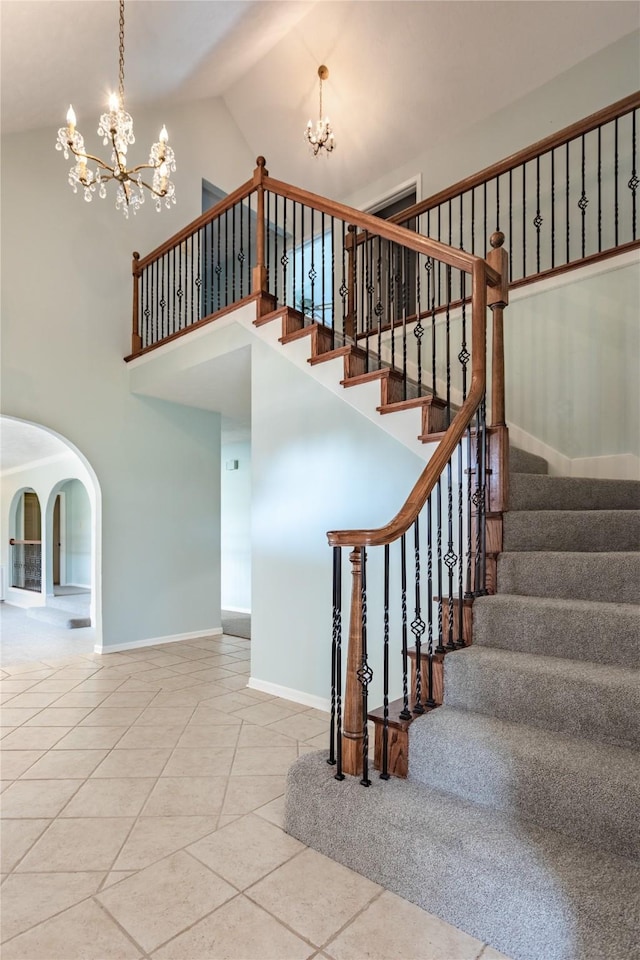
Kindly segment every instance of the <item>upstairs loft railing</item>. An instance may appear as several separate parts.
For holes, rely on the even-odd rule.
[[[560,273],[638,246],[638,194],[639,180],[637,145],[640,98],[639,91],[425,199],[390,218],[394,222],[472,252],[487,250],[490,233],[501,230],[506,234],[510,268],[509,282],[512,289],[545,276]]]

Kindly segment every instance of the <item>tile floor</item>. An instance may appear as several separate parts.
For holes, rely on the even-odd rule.
[[[326,747],[327,714],[246,688],[250,642],[238,638],[218,637],[101,656],[88,652],[53,657],[37,645],[39,660],[4,662],[1,676],[2,876],[2,959],[16,960],[306,960],[499,960],[501,954],[298,842],[281,830],[285,770],[303,752]]]

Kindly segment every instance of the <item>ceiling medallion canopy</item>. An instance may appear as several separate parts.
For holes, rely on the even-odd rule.
[[[69,170],[69,182],[75,194],[82,186],[85,200],[90,202],[96,189],[100,198],[107,197],[107,183],[116,181],[116,207],[128,217],[130,208],[135,214],[144,201],[146,188],[151,194],[159,212],[163,202],[168,209],[175,201],[175,187],[169,176],[176,168],[174,153],[168,142],[168,135],[165,125],[161,129],[158,141],[152,145],[147,163],[128,167],[127,149],[135,143],[132,117],[124,108],[124,0],[119,0],[119,90],[109,96],[108,111],[100,116],[97,132],[103,139],[103,145],[112,145],[111,163],[86,152],[83,135],[76,129],[76,115],[71,105],[67,114],[67,126],[59,129],[56,147],[68,159],[71,152],[77,162]],[[145,170],[153,171],[151,184],[142,179]],[[96,164],[95,170],[90,169],[89,164]]]
[[[319,117],[314,128],[313,121],[309,120],[304,133],[304,137],[313,155],[317,156],[323,152],[328,155],[335,149],[336,144],[328,116],[323,118],[323,103],[322,84],[329,74],[329,70],[324,64],[318,68],[319,86]]]

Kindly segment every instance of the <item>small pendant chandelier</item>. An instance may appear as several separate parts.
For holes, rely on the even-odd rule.
[[[158,142],[152,145],[148,163],[127,168],[127,150],[135,141],[132,116],[124,109],[124,0],[119,0],[119,93],[110,95],[108,112],[101,114],[97,131],[104,145],[112,144],[111,164],[86,152],[83,137],[76,128],[76,115],[71,105],[67,114],[67,126],[59,129],[56,149],[62,151],[66,160],[71,152],[77,161],[69,170],[69,183],[76,194],[82,186],[86,202],[90,202],[97,189],[100,199],[107,196],[106,183],[117,180],[116,205],[128,218],[130,209],[135,213],[144,202],[146,189],[153,195],[157,211],[161,210],[163,201],[168,209],[175,201],[175,187],[169,176],[176,168],[173,149],[168,145],[168,135],[165,125],[161,129]],[[144,170],[153,171],[152,184],[145,182],[141,177]],[[95,171],[89,169],[89,162],[97,164]]]
[[[319,85],[319,118],[314,128],[312,120],[310,119],[305,129],[304,136],[314,156],[318,156],[323,149],[327,155],[333,151],[336,145],[334,135],[331,129],[329,118],[323,118],[322,110],[323,106],[322,93],[322,88],[323,80],[327,79],[329,73],[328,69],[325,65],[321,65],[318,69]]]

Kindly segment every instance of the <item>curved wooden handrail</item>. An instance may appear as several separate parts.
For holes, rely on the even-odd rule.
[[[478,262],[486,267],[486,281],[492,286],[499,286],[500,280],[498,273],[486,265],[481,258],[427,237],[413,232],[370,214],[359,211],[344,204],[324,198],[318,195],[267,176],[263,180],[264,188],[276,194],[342,220],[357,227],[421,254],[438,260],[464,272],[471,273]]]
[[[139,273],[156,260],[177,246],[202,227],[222,214],[255,191],[257,186],[253,177],[239,187],[167,240],[143,258],[137,261],[137,267],[134,266],[134,272]]]
[[[403,223],[454,198],[552,150],[617,118],[621,117],[640,106],[640,90],[545,138],[511,155],[403,210],[388,219],[393,223]]]
[[[472,363],[470,392],[413,488],[403,506],[393,519],[383,527],[372,529],[330,531],[327,535],[330,546],[358,547],[387,545],[398,539],[407,531],[422,509],[457,446],[471,422],[485,392],[486,380],[486,311],[487,305],[486,286],[489,272],[495,272],[483,261],[478,259],[472,274]]]

